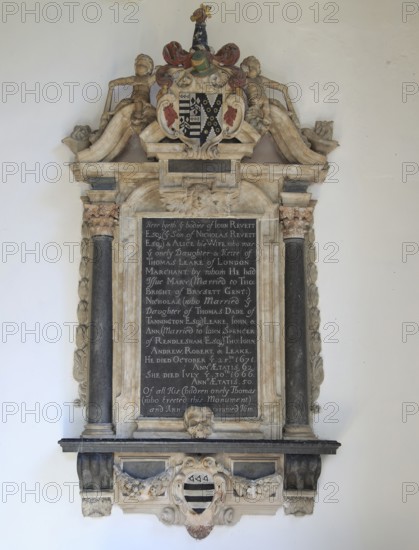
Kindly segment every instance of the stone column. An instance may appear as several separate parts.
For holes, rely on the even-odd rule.
[[[288,438],[301,439],[314,437],[310,424],[308,380],[308,358],[307,333],[305,254],[305,235],[311,226],[313,217],[313,206],[284,206],[279,209],[283,230],[283,236],[285,244],[285,382],[286,396],[284,436]]]
[[[90,332],[90,350],[88,396],[88,421],[82,436],[99,438],[113,437],[114,433],[112,425],[112,383],[113,349],[112,287],[112,243],[115,223],[118,219],[119,207],[113,203],[85,204],[84,218],[89,227],[92,243],[93,256],[92,260]]]

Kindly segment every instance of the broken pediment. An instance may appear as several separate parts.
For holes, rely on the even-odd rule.
[[[135,75],[116,79],[110,82],[107,98],[98,129],[93,132],[89,126],[76,126],[70,136],[63,140],[76,155],[79,162],[113,161],[124,151],[133,136],[139,136],[143,149],[149,158],[187,158],[202,159],[251,157],[256,145],[266,133],[270,135],[280,156],[288,163],[326,165],[326,157],[338,144],[333,138],[333,122],[317,122],[314,129],[302,128],[286,86],[261,75],[261,63],[253,56],[246,57],[239,66],[240,50],[235,44],[229,43],[216,52],[208,45],[206,30],[195,41],[190,51],[186,52],[178,42],[171,42],[164,47],[163,54],[166,64],[155,69],[153,60],[146,54],[139,54],[135,61]],[[132,86],[131,96],[120,99],[115,90],[122,87]]]

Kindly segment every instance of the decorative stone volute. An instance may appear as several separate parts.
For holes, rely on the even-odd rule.
[[[100,203],[96,204],[84,204],[84,221],[88,224],[91,236],[108,236],[113,237],[114,233],[114,228],[119,218],[119,206],[113,203]]]
[[[312,225],[313,221],[313,215],[314,207],[294,207],[286,206],[284,207],[280,207],[280,218],[282,223],[284,238],[304,238],[306,234]]]

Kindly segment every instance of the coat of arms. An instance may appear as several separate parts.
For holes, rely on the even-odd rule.
[[[192,16],[197,25],[191,50],[187,53],[178,42],[172,42],[166,45],[163,52],[167,65],[160,67],[156,74],[156,79],[161,88],[157,109],[157,115],[160,126],[168,138],[182,140],[193,157],[194,154],[210,158],[216,155],[216,146],[224,139],[231,139],[237,135],[244,121],[245,107],[242,89],[246,83],[245,75],[240,68],[235,65],[240,56],[239,48],[234,44],[228,44],[213,54],[207,43],[207,36],[205,31],[205,21],[210,13],[202,8]],[[203,155],[197,152],[204,151]]]
[[[223,95],[219,94],[193,93],[182,92],[179,97],[179,130],[188,138],[199,138],[201,146],[210,140],[220,135],[222,131]]]

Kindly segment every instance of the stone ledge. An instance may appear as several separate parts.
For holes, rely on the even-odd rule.
[[[276,454],[299,454],[320,455],[335,454],[341,445],[338,441],[320,440],[290,440],[262,441],[246,440],[234,441],[212,440],[172,440],[168,439],[154,440],[110,439],[65,438],[58,442],[64,452],[131,452],[152,453],[156,452],[175,453],[210,453],[265,454],[269,453]]]

